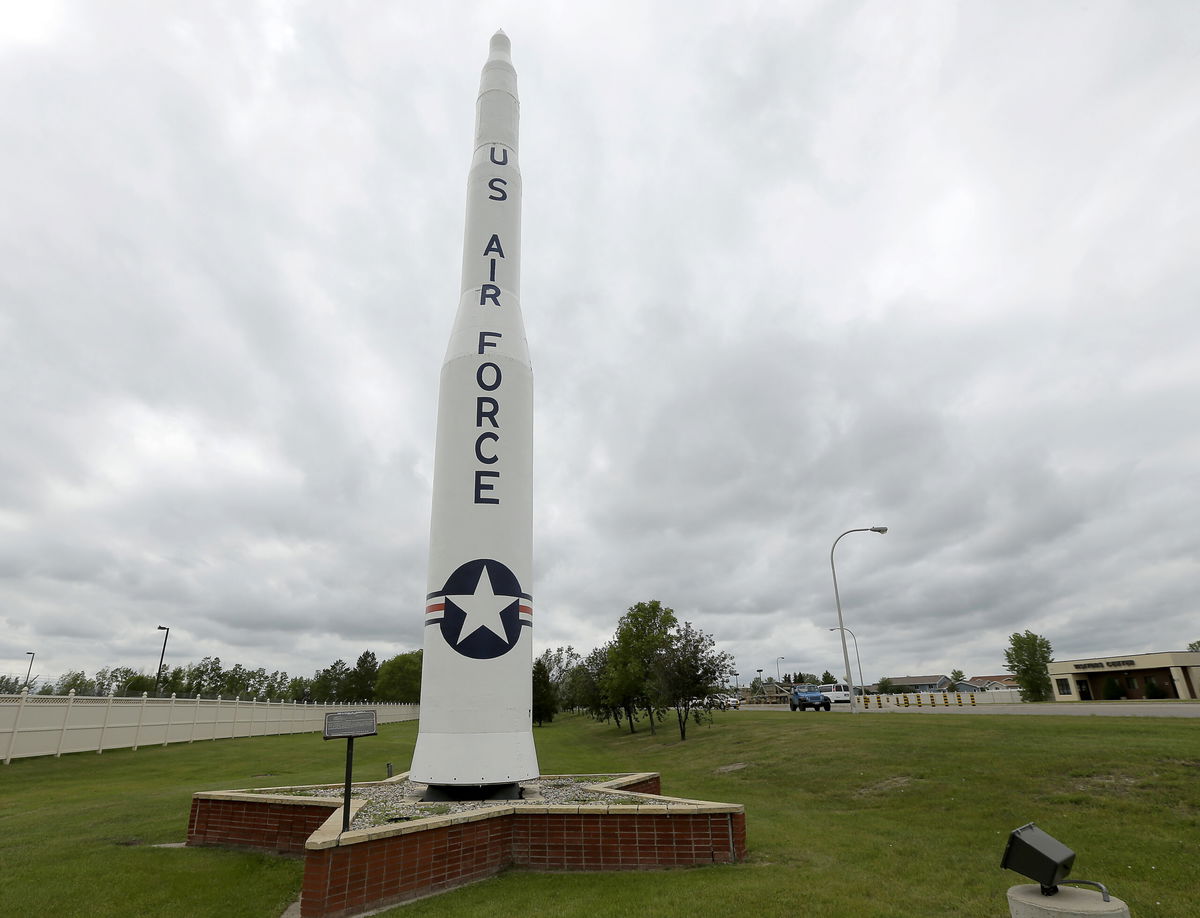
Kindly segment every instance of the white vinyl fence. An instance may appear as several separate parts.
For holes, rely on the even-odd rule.
[[[0,751],[4,752],[4,765],[16,758],[104,750],[204,740],[322,731],[326,712],[371,708],[377,712],[377,722],[383,724],[418,719],[418,704],[322,704],[228,699],[120,697],[30,695],[24,691],[19,695],[0,695]]]

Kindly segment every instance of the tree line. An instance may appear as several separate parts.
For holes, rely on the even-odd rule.
[[[124,666],[104,667],[89,675],[81,670],[67,672],[53,682],[33,679],[30,690],[42,695],[65,695],[73,691],[78,695],[140,695],[144,693],[185,697],[196,696],[306,702],[417,702],[419,698],[422,650],[400,653],[380,665],[374,652],[368,650],[359,655],[353,668],[340,658],[309,676],[291,676],[285,671],[276,670],[269,673],[262,667],[251,669],[238,663],[226,668],[219,657],[205,657],[197,663],[162,668],[158,677]],[[22,678],[0,675],[0,694],[20,692],[26,685]]]
[[[680,622],[672,609],[655,600],[632,605],[620,619],[612,639],[583,657],[570,646],[545,651],[533,665],[533,720],[540,725],[553,719],[555,712],[566,709],[584,712],[600,721],[626,725],[632,734],[644,720],[652,734],[669,712],[674,712],[681,740],[686,740],[688,722],[701,723],[714,705],[713,695],[725,687],[734,667],[730,655],[716,649],[714,638],[689,622]]]

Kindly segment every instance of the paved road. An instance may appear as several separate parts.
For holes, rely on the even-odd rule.
[[[1200,702],[1119,702],[1087,702],[1044,704],[990,704],[938,706],[907,707],[886,705],[882,708],[871,707],[869,714],[950,714],[1083,716],[1200,718]],[[743,705],[741,710],[791,712],[787,705]],[[849,713],[848,705],[838,703],[830,712]],[[794,716],[820,716],[825,712],[795,712]]]

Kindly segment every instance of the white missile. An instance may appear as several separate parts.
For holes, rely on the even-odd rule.
[[[532,731],[532,373],[519,300],[521,178],[517,158],[519,102],[507,35],[496,32],[482,73],[477,108],[474,151],[468,182],[461,296],[441,374],[436,440],[419,732],[409,777],[453,796],[482,785],[510,785],[539,775]]]

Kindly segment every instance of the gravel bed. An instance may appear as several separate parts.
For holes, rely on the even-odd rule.
[[[351,798],[367,800],[353,818],[350,829],[362,829],[434,816],[467,812],[492,807],[532,805],[601,803],[608,804],[636,804],[646,802],[641,798],[587,789],[587,785],[611,780],[616,775],[596,775],[544,778],[521,782],[523,798],[515,800],[437,802],[422,802],[421,798],[427,789],[427,784],[406,780],[382,784],[352,785]],[[268,792],[342,800],[344,784],[298,789],[272,789]]]

